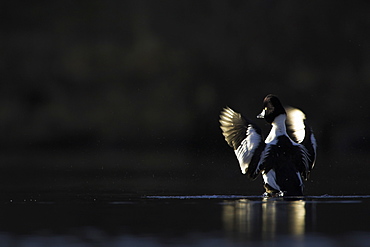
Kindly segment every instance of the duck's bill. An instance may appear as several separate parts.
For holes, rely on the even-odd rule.
[[[263,110],[262,111],[258,116],[257,114],[257,118],[264,118],[265,116],[265,111],[266,113],[265,109]]]

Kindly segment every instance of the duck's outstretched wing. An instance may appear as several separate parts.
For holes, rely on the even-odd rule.
[[[220,121],[222,131],[226,141],[233,149],[239,162],[240,167],[243,174],[247,174],[250,178],[255,179],[258,175],[260,171],[260,166],[261,154],[265,147],[265,143],[262,138],[261,131],[257,126],[248,120],[244,118],[241,114],[234,111],[231,108],[227,107],[221,111],[220,118],[219,123]]]
[[[304,179],[308,179],[307,178],[310,172],[313,168],[315,163],[316,157],[316,150],[317,146],[316,141],[312,129],[305,124],[305,120],[306,118],[304,113],[300,110],[296,108],[290,107],[285,107],[287,115],[286,126],[287,124],[287,132],[291,139],[302,146],[301,148],[302,152],[302,158],[303,162],[299,165],[298,169],[301,173]]]

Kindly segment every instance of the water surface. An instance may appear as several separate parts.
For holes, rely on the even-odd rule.
[[[125,196],[106,194],[108,195],[82,195],[77,199],[72,199],[65,195],[68,200],[50,201],[25,197],[21,200],[3,202],[0,206],[0,246],[148,246],[244,246],[249,243],[255,246],[307,246],[313,244],[320,244],[320,246],[370,246],[370,216],[368,212],[370,205],[370,196],[317,196],[284,199],[278,198],[264,199],[259,196],[221,195],[177,196]]]

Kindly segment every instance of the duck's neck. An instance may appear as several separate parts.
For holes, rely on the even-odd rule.
[[[282,135],[287,135],[286,128],[286,123],[285,125],[286,118],[286,114],[282,114],[278,116],[277,116],[272,123],[272,127],[270,132],[268,136],[265,141],[267,143],[268,143],[272,142],[275,138],[276,137]]]

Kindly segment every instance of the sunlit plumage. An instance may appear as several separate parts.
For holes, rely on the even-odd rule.
[[[243,174],[246,174],[249,178],[254,179],[261,173],[262,174],[266,196],[279,196],[283,195],[294,196],[299,196],[303,195],[303,180],[307,179],[314,165],[316,157],[316,141],[311,128],[306,126],[305,121],[305,114],[297,108],[288,107],[284,108],[277,97],[271,94],[266,96],[263,102],[263,111],[256,117],[263,118],[272,125],[271,131],[264,141],[260,128],[249,120],[228,107],[224,108],[220,115],[220,122],[222,131],[226,141],[233,148]]]

